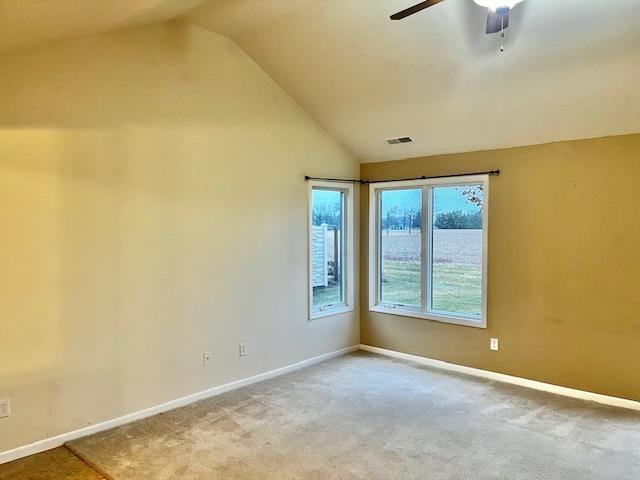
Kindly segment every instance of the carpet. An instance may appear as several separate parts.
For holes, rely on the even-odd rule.
[[[536,480],[640,480],[640,413],[591,403],[445,371],[364,352],[358,352],[124,426],[70,442],[68,447],[111,480],[218,479],[266,480],[285,479],[387,480],[392,479],[464,480],[485,479]]]

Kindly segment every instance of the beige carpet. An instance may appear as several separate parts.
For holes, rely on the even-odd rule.
[[[640,480],[640,414],[445,372],[370,354],[356,353],[129,425],[72,442],[69,448],[113,480],[214,479],[287,479],[357,479],[378,480],[401,479],[441,480],[503,479],[516,480]]]

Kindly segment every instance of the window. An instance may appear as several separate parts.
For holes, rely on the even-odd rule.
[[[352,226],[353,212],[353,185],[333,182],[323,182],[311,181],[310,186],[310,230],[309,234],[310,308],[310,319],[318,318],[353,310],[353,267],[352,262],[353,240]]]
[[[488,185],[488,175],[461,177],[370,184],[370,310],[485,328],[486,318]]]

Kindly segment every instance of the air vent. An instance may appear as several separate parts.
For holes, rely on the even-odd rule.
[[[402,137],[400,138],[396,138],[387,140],[388,144],[394,145],[398,144],[411,143],[413,140],[409,137]]]

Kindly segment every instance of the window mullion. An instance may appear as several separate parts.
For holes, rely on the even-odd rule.
[[[424,237],[426,251],[425,258],[425,262],[426,280],[424,293],[426,297],[426,311],[428,312],[432,310],[432,287],[433,247],[433,240],[432,236],[433,228],[433,187],[425,186],[426,208],[426,225]]]
[[[431,202],[429,201],[430,187],[426,186],[423,186],[422,191],[422,207],[421,250],[421,275],[422,279],[421,284],[421,311],[425,312],[429,309],[430,301],[429,289],[430,285],[430,270],[429,266],[430,262],[430,252],[428,236],[427,232],[429,231],[430,223],[429,219],[430,215],[429,211]]]

